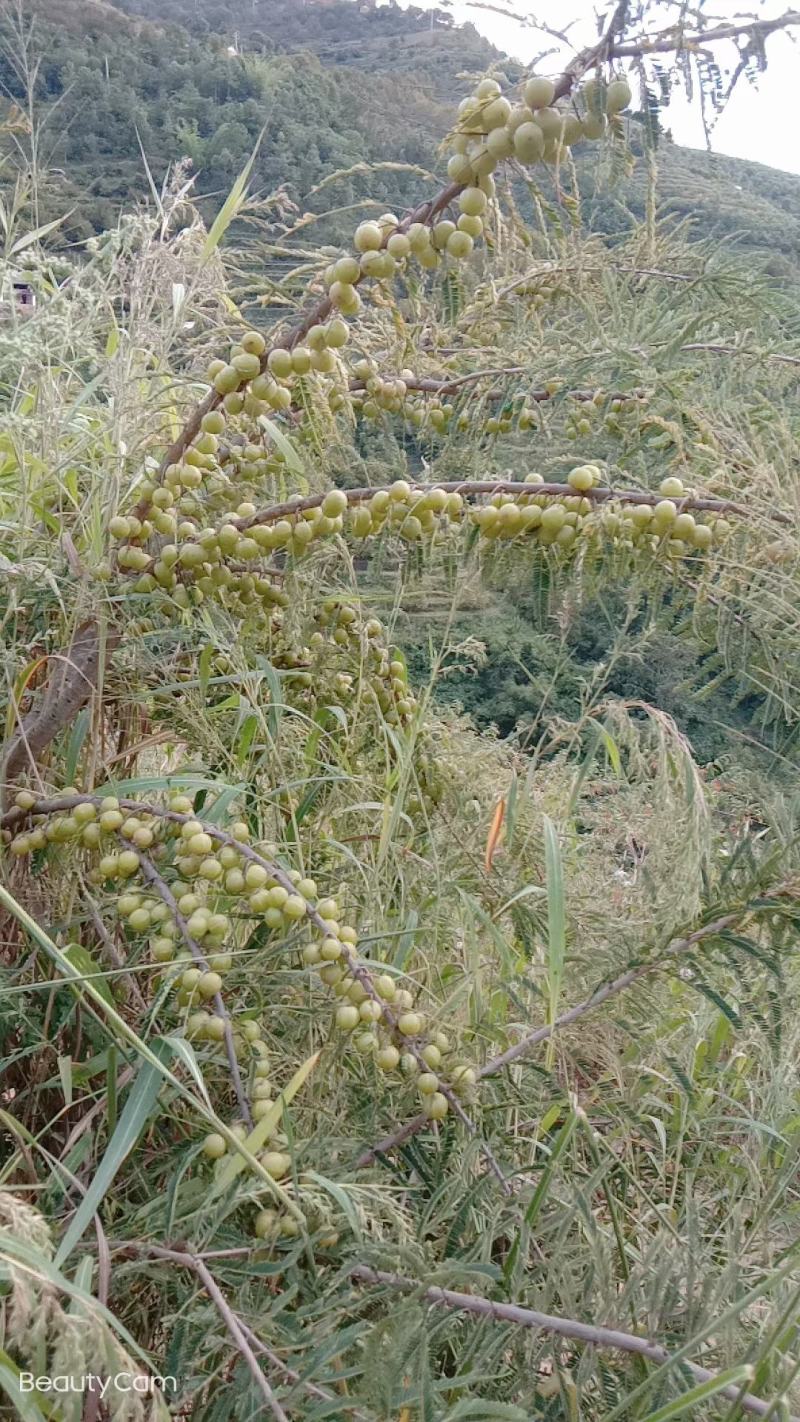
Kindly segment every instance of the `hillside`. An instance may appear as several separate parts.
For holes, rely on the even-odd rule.
[[[141,149],[158,183],[179,159],[189,159],[199,195],[207,195],[209,216],[259,143],[251,187],[262,198],[280,189],[302,210],[323,211],[369,200],[395,208],[418,201],[430,190],[429,170],[442,168],[436,153],[452,102],[465,92],[465,75],[499,65],[510,81],[521,71],[469,26],[456,26],[444,10],[373,8],[348,0],[233,0],[222,9],[210,0],[24,0],[31,21],[24,44],[9,10],[0,24],[0,87],[10,101],[24,105],[21,49],[40,62],[35,87],[39,118],[39,161],[46,172],[40,207],[44,218],[70,213],[60,233],[73,242],[113,224],[122,208],[149,193]],[[800,179],[765,166],[681,148],[664,139],[659,150],[659,187],[662,217],[691,220],[692,235],[733,241],[781,278],[800,274]],[[576,149],[587,224],[614,240],[644,213],[646,177],[640,162],[630,178],[612,180],[604,158]],[[335,172],[344,174],[318,196],[312,190]],[[12,173],[18,133],[6,142]],[[365,172],[364,165],[394,165]]]

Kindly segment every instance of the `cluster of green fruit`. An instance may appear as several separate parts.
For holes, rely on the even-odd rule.
[[[228,362],[218,359],[212,362],[207,373],[209,381],[220,398],[225,412],[230,415],[248,414],[252,416],[263,413],[267,410],[282,411],[291,406],[291,385],[295,377],[302,377],[313,371],[322,374],[330,374],[337,370],[336,351],[344,347],[349,339],[348,325],[338,317],[326,322],[314,325],[307,332],[305,344],[296,344],[291,350],[277,346],[267,354],[265,338],[257,331],[247,331],[238,346],[232,348]]]
[[[455,1095],[469,1097],[476,1083],[476,1072],[465,1062],[449,1064],[446,1084],[436,1074],[452,1048],[449,1039],[438,1030],[427,1036],[427,1024],[410,991],[359,958],[357,929],[341,921],[339,902],[332,896],[319,897],[316,883],[295,870],[285,871],[274,862],[274,845],[251,846],[248,825],[237,821],[227,832],[194,817],[191,799],[178,793],[170,797],[167,808],[84,795],[70,788],[60,797],[58,810],[51,811],[29,791],[19,791],[14,805],[30,827],[9,837],[11,853],[21,857],[49,844],[76,844],[93,853],[88,880],[113,892],[112,903],[131,940],[146,941],[150,960],[157,970],[156,986],[164,980],[171,988],[188,1037],[214,1046],[226,1039],[225,979],[234,967],[236,923],[254,919],[281,936],[304,929],[311,934],[301,951],[302,960],[338,1000],[333,1022],[361,1055],[371,1055],[381,1073],[398,1071],[415,1078],[423,1109],[433,1120],[443,1120]],[[251,1072],[252,1115],[257,1121],[273,1108],[266,1048],[257,1024],[237,1014],[233,1031],[234,1047]],[[277,1180],[289,1170],[274,1138],[263,1164]],[[341,626],[342,604],[326,607],[324,616]],[[143,859],[158,864],[157,876],[143,874]],[[207,1146],[207,1154],[221,1153],[216,1141]],[[404,683],[397,662],[392,680]]]
[[[602,138],[608,126],[631,103],[631,90],[626,78],[616,77],[607,82],[599,77],[589,79],[572,99],[570,107],[558,108],[556,85],[547,77],[533,76],[524,83],[520,103],[514,104],[503,95],[500,84],[492,77],[481,80],[474,92],[459,105],[458,124],[450,139],[452,154],[448,166],[448,173],[453,182],[460,184],[484,183],[501,161],[512,158],[527,166],[540,162],[557,163],[565,160],[572,145],[584,139],[595,140]]]
[[[708,515],[709,522],[699,522],[693,513],[680,508],[681,503],[692,496],[677,477],[663,480],[658,491],[664,496],[657,501],[637,503],[628,501],[594,504],[587,494],[603,480],[597,465],[585,464],[574,468],[567,478],[567,485],[573,492],[554,499],[551,495],[496,493],[485,504],[470,513],[483,538],[490,540],[511,540],[523,535],[533,535],[539,544],[565,551],[573,548],[579,538],[598,538],[614,546],[645,548],[655,553],[663,551],[675,558],[710,549],[714,543],[723,541],[731,529],[727,521],[714,515]],[[531,473],[524,481],[534,489],[543,482],[541,475]]]
[[[134,588],[139,592],[164,591],[180,608],[214,595],[230,606],[234,600],[241,607],[260,604],[279,626],[281,609],[287,605],[288,595],[269,578],[269,568],[258,572],[257,563],[278,550],[301,557],[315,541],[347,531],[359,541],[386,531],[407,543],[433,539],[464,523],[465,513],[487,540],[533,534],[539,544],[569,548],[580,534],[612,541],[628,539],[657,548],[676,556],[709,548],[728,533],[728,522],[710,514],[704,523],[680,504],[696,497],[677,477],[663,480],[659,488],[661,500],[596,504],[586,495],[602,481],[599,467],[585,463],[569,473],[564,493],[494,493],[484,503],[467,506],[461,493],[435,486],[421,490],[400,479],[364,498],[361,493],[351,506],[346,491],[335,489],[318,498],[297,501],[297,511],[293,513],[291,500],[277,511],[256,512],[254,504],[244,501],[221,526],[199,529],[191,519],[180,522],[175,533],[183,541],[164,544],[154,558],[130,538],[131,519],[112,520],[114,533],[129,538],[118,553],[121,566],[129,568],[133,556],[141,554],[145,571],[139,572]],[[135,539],[147,538],[147,523],[136,521]],[[524,482],[534,487],[544,482],[539,474],[529,474]],[[350,635],[341,627],[339,641]]]

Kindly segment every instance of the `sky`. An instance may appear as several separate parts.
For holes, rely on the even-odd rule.
[[[789,32],[773,34],[765,43],[769,66],[754,86],[742,75],[728,105],[711,133],[711,150],[760,162],[800,174],[800,143],[797,138],[795,101],[800,80],[800,26]],[[555,51],[541,64],[542,71],[556,74],[573,52],[596,40],[597,30],[593,0],[493,0],[494,6],[470,0],[435,0],[439,7],[449,11],[457,22],[470,21],[500,49],[529,64],[547,48]],[[698,105],[676,97],[662,117],[676,141],[696,148],[707,146]],[[570,47],[559,49],[556,41],[530,25],[531,15],[563,32],[568,30]],[[766,19],[782,13],[791,6],[778,0],[753,1],[753,10]],[[715,55],[724,72],[736,63],[736,47],[729,43],[715,46]],[[714,7],[716,21],[742,16],[744,7],[719,5]],[[411,3],[431,9],[427,0],[398,0],[405,9]],[[510,18],[500,10],[520,18]]]

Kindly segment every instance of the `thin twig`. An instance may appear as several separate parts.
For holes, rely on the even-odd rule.
[[[497,1322],[505,1322],[575,1340],[591,1346],[633,1353],[662,1365],[674,1362],[686,1368],[699,1383],[716,1379],[718,1374],[678,1355],[673,1355],[664,1347],[638,1336],[613,1329],[547,1314],[519,1306],[497,1302],[478,1295],[467,1294],[435,1286],[427,1287],[410,1278],[359,1265],[351,1269],[351,1276],[359,1282],[382,1284],[395,1291],[417,1294],[430,1303]],[[742,1393],[738,1386],[731,1385],[720,1390],[720,1395],[737,1402],[745,1410],[763,1417],[772,1405],[749,1393]],[[800,1422],[797,1418],[791,1417],[788,1422]]]
[[[684,953],[702,939],[720,933],[741,919],[750,910],[740,910],[723,916],[697,930],[692,934],[669,945],[661,958],[637,965],[597,989],[584,1001],[563,1013],[551,1023],[538,1027],[527,1034],[503,1053],[487,1062],[477,1073],[478,1080],[496,1074],[512,1062],[617,994],[662,966],[665,956],[674,957]],[[380,1155],[384,1155],[423,1129],[428,1123],[427,1118],[420,1113],[396,1131],[388,1135],[360,1155],[356,1163],[357,1168],[367,1167]]]
[[[134,1242],[125,1242],[112,1246],[120,1251],[142,1253],[173,1262],[194,1272],[217,1309],[231,1337],[242,1356],[270,1411],[277,1422],[289,1422],[289,1418],[274,1393],[259,1365],[240,1320],[231,1308],[213,1276],[201,1257],[189,1252],[160,1246]]]
[[[99,940],[104,946],[108,957],[115,968],[119,970],[119,977],[126,987],[130,997],[140,1012],[147,1011],[147,1002],[134,975],[125,971],[125,959],[106,928],[91,896],[85,892],[86,903],[93,927]]]

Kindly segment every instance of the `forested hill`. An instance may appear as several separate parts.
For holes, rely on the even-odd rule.
[[[27,46],[30,62],[40,61],[35,87],[40,118],[39,153],[45,170],[42,216],[51,217],[72,209],[62,233],[73,242],[113,223],[124,206],[148,191],[140,143],[157,181],[177,158],[189,158],[210,206],[230,188],[264,130],[251,181],[262,196],[282,187],[301,209],[340,208],[370,199],[394,207],[416,200],[431,189],[430,172],[442,170],[436,149],[451,120],[453,101],[465,91],[464,76],[498,64],[510,81],[521,71],[469,26],[456,26],[445,12],[371,5],[365,0],[231,0],[223,7],[210,0],[23,0],[28,21],[24,46],[9,6],[1,26],[0,83],[8,101],[25,101],[19,53]],[[658,163],[662,213],[690,218],[697,237],[723,237],[751,250],[779,276],[800,275],[800,178],[759,165],[684,149],[663,140]],[[594,153],[577,154],[589,222],[612,237],[644,210],[643,165],[629,178],[613,183]],[[344,174],[316,197],[311,190],[334,173]],[[18,133],[11,132],[2,139],[12,158]]]

